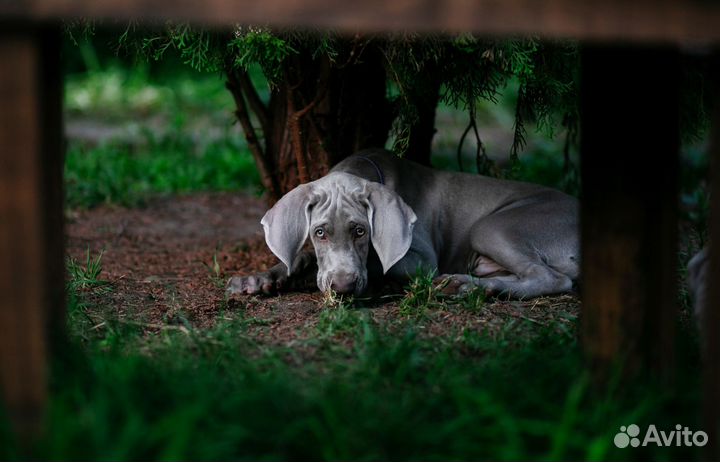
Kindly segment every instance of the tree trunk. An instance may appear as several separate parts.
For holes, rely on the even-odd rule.
[[[243,127],[249,147],[254,157],[270,202],[274,202],[297,185],[320,178],[337,162],[361,149],[384,146],[394,117],[386,96],[386,77],[381,54],[376,48],[356,40],[345,58],[338,56],[332,61],[325,55],[313,57],[306,51],[287,59],[283,65],[284,80],[273,88],[268,103],[261,101],[245,70],[227,68],[227,86],[235,98],[237,109],[236,114]]]
[[[410,128],[410,133],[406,158],[427,166],[431,166],[431,156],[432,140],[436,131],[435,126],[436,109],[440,99],[440,92],[442,79],[439,65],[435,63],[429,63],[424,68],[421,75],[417,77],[416,87],[410,89],[409,98],[414,102],[417,118]]]

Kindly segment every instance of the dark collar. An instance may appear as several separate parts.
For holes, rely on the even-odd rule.
[[[386,185],[385,184],[385,180],[382,171],[376,162],[371,159],[371,158],[360,155],[358,155],[355,157],[366,160],[368,162],[375,168],[380,184]]]

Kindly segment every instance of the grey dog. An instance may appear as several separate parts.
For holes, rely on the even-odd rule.
[[[292,286],[294,281],[314,277],[320,290],[359,295],[368,287],[368,274],[378,273],[402,282],[421,271],[439,274],[447,292],[458,293],[479,287],[490,293],[522,298],[569,291],[579,275],[578,203],[576,199],[561,192],[534,184],[495,179],[478,175],[439,171],[399,158],[384,150],[368,150],[346,158],[322,178],[299,186],[282,197],[262,218],[267,246],[282,262],[267,271],[248,276],[231,278],[227,289],[230,294],[268,293]],[[315,251],[302,251],[309,235]]]

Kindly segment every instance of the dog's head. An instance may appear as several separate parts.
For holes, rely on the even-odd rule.
[[[368,181],[353,175],[336,172],[320,179],[297,187],[285,195],[265,215],[261,221],[264,228],[266,241],[270,249],[288,268],[288,275],[293,273],[295,261],[309,234],[314,247],[318,264],[317,284],[321,291],[333,290],[339,293],[362,293],[367,285],[367,258],[371,242],[379,258],[385,273],[404,256],[410,248],[416,215],[400,196],[386,186]]]

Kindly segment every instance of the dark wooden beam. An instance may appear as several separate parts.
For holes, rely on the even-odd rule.
[[[679,133],[678,98],[679,55],[674,49],[586,45],[582,48],[581,95],[582,127],[581,154],[582,190],[582,289],[583,299],[582,332],[584,347],[593,365],[601,372],[606,371],[618,360],[623,360],[627,371],[651,368],[669,373],[674,363],[674,331],[677,294],[676,283]]]
[[[6,406],[18,432],[25,435],[34,433],[39,427],[46,397],[48,338],[48,326],[61,324],[64,301],[62,205],[62,156],[60,42],[59,27],[5,28],[0,31],[0,60],[4,69],[0,74],[0,203],[0,330],[0,386]]]
[[[701,332],[703,337],[704,357],[704,430],[709,434],[709,443],[706,455],[707,460],[720,460],[720,49],[713,54],[712,73],[714,83],[713,94],[714,110],[711,123],[709,151],[710,169],[710,220],[709,224],[710,240],[710,256],[709,271],[707,275],[707,295]]]
[[[720,6],[717,2],[693,0],[443,0],[301,0],[123,0],[7,0],[0,3],[0,16],[30,19],[60,19],[87,18],[121,20],[139,19],[156,20],[190,20],[207,24],[226,25],[237,23],[270,24],[276,26],[318,26],[350,31],[358,30],[371,31],[403,30],[424,31],[473,31],[491,35],[526,34],[587,39],[676,42],[720,40]]]

